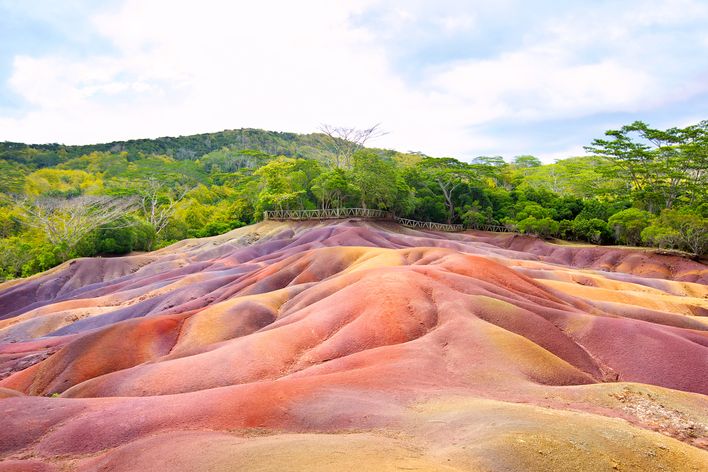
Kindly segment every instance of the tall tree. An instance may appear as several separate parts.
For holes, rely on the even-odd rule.
[[[683,157],[684,170],[687,175],[687,191],[690,205],[698,202],[705,201],[708,196],[708,119],[697,124],[689,126],[685,128],[671,128],[667,132],[671,134],[674,141],[680,143],[679,150]]]
[[[353,155],[352,182],[358,190],[362,207],[366,208],[372,206],[377,208],[390,210],[395,204],[397,177],[393,162],[383,159],[375,152],[368,150],[360,150]]]
[[[537,157],[530,155],[519,155],[514,157],[513,162],[514,166],[521,169],[523,168],[538,167],[542,165],[542,162]]]
[[[320,170],[317,162],[301,159],[295,159],[281,156],[253,172],[255,176],[259,177],[259,190],[256,211],[261,212],[266,210],[303,209],[308,203],[307,193],[310,181],[316,177]]]
[[[356,186],[351,183],[350,175],[342,169],[337,168],[322,173],[312,181],[312,192],[320,203],[320,208],[324,209],[333,208],[341,208],[345,206],[344,201],[356,195],[357,191]]]
[[[490,186],[504,186],[505,182],[505,177],[504,172],[509,166],[501,156],[478,156],[472,160],[469,166],[475,173],[478,178],[485,181]]]
[[[475,177],[473,169],[470,165],[453,158],[437,158],[425,157],[419,164],[421,171],[431,180],[437,183],[443,195],[448,212],[448,223],[452,223],[455,217],[455,206],[453,200],[453,192],[462,185],[471,182]]]
[[[651,128],[644,122],[637,121],[618,130],[610,130],[604,133],[612,139],[596,139],[585,149],[593,153],[610,158],[616,165],[616,172],[629,180],[635,197],[643,202],[648,210],[657,213],[662,207],[669,209],[682,197],[695,199],[697,193],[708,184],[706,180],[708,165],[708,120],[687,128],[674,128],[664,131]]]

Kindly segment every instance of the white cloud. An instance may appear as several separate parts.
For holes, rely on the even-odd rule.
[[[96,17],[95,26],[112,40],[120,54],[74,60],[58,57],[17,57],[11,82],[14,91],[39,108],[19,119],[0,119],[4,139],[79,142],[209,131],[226,128],[249,127],[310,132],[323,122],[359,126],[382,122],[393,139],[383,144],[442,153],[454,149],[464,121],[447,97],[410,89],[389,67],[384,51],[369,40],[367,31],[352,29],[347,23],[348,16],[361,7],[351,5],[347,8],[327,2],[309,3],[307,9],[297,2],[224,7],[216,2],[189,7],[183,4],[129,1],[118,11]],[[125,102],[110,96],[123,93]],[[431,130],[431,121],[439,127]]]
[[[708,16],[708,5],[702,0],[654,0],[641,6],[643,8],[634,8],[628,11],[626,15],[626,19],[644,27],[651,27],[669,25],[680,25],[687,21],[700,21]]]
[[[94,17],[92,26],[116,47],[108,54],[74,58],[59,55],[15,57],[9,86],[32,106],[22,117],[0,117],[0,139],[79,143],[213,131],[228,128],[251,127],[302,132],[315,131],[320,123],[363,126],[379,122],[391,133],[372,144],[441,155],[468,157],[481,154],[523,152],[506,137],[471,131],[495,121],[538,122],[549,119],[575,118],[610,111],[635,111],[651,109],[671,94],[648,58],[643,65],[626,61],[622,42],[632,35],[621,21],[608,19],[598,30],[579,28],[578,24],[549,22],[541,35],[530,37],[521,48],[482,60],[464,60],[420,70],[416,81],[407,80],[393,67],[391,57],[374,32],[353,26],[349,19],[377,1],[328,2],[324,0],[301,2],[188,2],[128,0],[118,9]],[[441,16],[438,22],[441,31],[450,33],[475,27],[480,21],[471,9],[469,15]],[[613,53],[583,61],[579,52],[594,42],[620,41]],[[416,19],[416,11],[399,7],[391,12],[403,30]],[[702,88],[686,88],[683,95],[701,93]],[[642,22],[660,21],[647,15]]]
[[[503,118],[519,118],[527,120],[582,116],[615,109],[633,110],[650,104],[657,91],[657,87],[650,75],[643,71],[633,69],[611,61],[586,64],[571,64],[532,49],[507,55],[491,60],[461,62],[438,73],[432,79],[433,86],[466,101],[471,108],[484,111],[473,118],[480,123]]]
[[[467,31],[471,29],[475,26],[476,20],[475,16],[470,14],[465,14],[461,15],[457,15],[445,16],[435,21],[442,27],[444,32],[450,34]]]

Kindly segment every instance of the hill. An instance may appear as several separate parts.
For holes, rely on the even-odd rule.
[[[301,158],[320,159],[329,152],[321,134],[301,134],[244,128],[242,129],[175,137],[164,137],[152,139],[136,139],[87,145],[37,144],[30,144],[10,142],[0,142],[0,159],[41,167],[53,166],[74,158],[97,152],[119,153],[126,152],[132,159],[140,155],[166,155],[178,160],[193,160],[211,152],[224,148],[236,150],[256,150],[267,154]]]
[[[392,224],[349,220],[332,222],[263,222],[209,238],[187,240],[150,253],[124,257],[78,259],[28,279],[0,284],[0,397],[0,444],[1,470],[290,470],[590,470],[700,470],[707,461],[708,366],[708,266],[687,259],[632,249],[557,245],[527,236],[470,231],[456,235],[418,231]]]

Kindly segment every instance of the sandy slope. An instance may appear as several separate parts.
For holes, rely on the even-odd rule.
[[[708,267],[690,260],[629,249],[554,245],[526,237],[485,233],[445,234],[414,231],[390,224],[345,221],[325,223],[261,223],[212,238],[186,241],[149,254],[121,258],[77,260],[20,283],[0,285],[0,419],[0,470],[613,470],[701,470],[708,461],[708,318]]]

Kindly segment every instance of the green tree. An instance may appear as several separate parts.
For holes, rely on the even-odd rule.
[[[657,213],[662,208],[671,208],[680,199],[685,198],[695,201],[697,196],[705,193],[706,178],[708,167],[708,121],[684,128],[672,128],[664,131],[651,128],[644,122],[638,121],[617,130],[610,130],[604,133],[612,139],[596,139],[586,149],[592,153],[610,158],[615,164],[615,175],[628,179],[631,184],[631,190],[649,211]]]
[[[349,201],[358,196],[358,189],[350,180],[350,175],[342,169],[336,168],[322,173],[313,180],[311,186],[312,193],[319,202],[321,209],[335,208],[342,208],[346,206]]]
[[[45,168],[34,172],[27,177],[24,190],[24,194],[36,196],[41,195],[59,197],[74,197],[85,193],[96,194],[101,192],[103,188],[103,181],[100,175],[90,173],[85,171],[77,170],[66,170]]]
[[[543,164],[537,157],[530,155],[518,155],[520,156],[515,156],[512,162],[516,167],[521,169],[535,167],[539,167]]]
[[[311,179],[315,178],[319,169],[315,162],[281,156],[255,171],[254,175],[260,178],[259,183],[259,191],[255,210],[261,214],[265,210],[301,209],[311,204],[308,198],[308,188]]]
[[[455,219],[455,205],[453,199],[453,195],[456,189],[463,185],[472,181],[475,177],[473,169],[470,165],[453,158],[432,158],[426,157],[419,162],[419,167],[422,173],[430,180],[436,183],[443,195],[445,203],[448,213],[447,222],[450,223]]]
[[[538,219],[533,216],[529,216],[515,224],[520,232],[530,234],[534,234],[543,237],[549,237],[557,235],[560,228],[560,223],[548,217]]]
[[[17,194],[22,193],[25,182],[26,175],[30,174],[30,169],[23,165],[13,162],[2,160],[0,160],[0,195]]]
[[[578,239],[588,241],[595,244],[600,244],[605,241],[609,241],[610,235],[608,224],[604,221],[597,218],[586,219],[584,218],[576,217],[571,224],[571,229],[574,236]]]
[[[649,212],[635,208],[630,208],[621,211],[611,216],[608,221],[608,225],[614,233],[616,239],[620,244],[638,245],[641,241],[641,234],[644,229],[651,224],[653,216]]]
[[[393,209],[397,192],[397,174],[392,161],[383,159],[374,151],[364,149],[354,153],[351,177],[353,185],[357,188],[361,206],[364,208]]]
[[[691,252],[697,255],[705,255],[708,250],[708,219],[689,207],[680,209],[666,209],[661,212],[660,216],[653,221],[651,225],[642,230],[641,237],[643,243],[660,247],[676,248]]]

